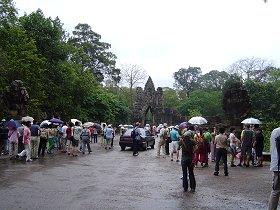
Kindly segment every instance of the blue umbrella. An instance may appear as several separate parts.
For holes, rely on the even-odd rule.
[[[56,123],[60,124],[65,123],[61,120],[56,118],[52,118],[52,119],[48,121],[52,123]]]

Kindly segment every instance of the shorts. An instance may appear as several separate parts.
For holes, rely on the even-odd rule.
[[[177,152],[179,147],[178,142],[179,141],[172,141],[171,144],[171,152]]]
[[[251,156],[252,154],[252,146],[248,145],[242,145],[241,151],[241,155],[242,157],[247,156]]]
[[[73,148],[74,147],[78,147],[79,145],[79,140],[77,140],[73,138],[72,143]]]
[[[262,157],[263,156],[262,152],[263,154],[263,146],[261,147],[256,147],[255,152],[256,150],[256,156],[258,157]]]
[[[230,153],[235,156],[237,153],[236,146],[234,145],[230,145]]]

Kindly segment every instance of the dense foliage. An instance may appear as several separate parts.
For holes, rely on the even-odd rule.
[[[73,33],[73,37],[69,37],[63,28],[59,18],[54,19],[46,18],[40,9],[30,14],[18,17],[16,8],[11,0],[0,0],[0,48],[0,90],[2,90],[14,80],[18,79],[22,80],[30,96],[30,100],[28,108],[28,114],[38,119],[48,119],[52,117],[57,117],[67,120],[71,118],[78,118],[82,120],[99,121],[104,121],[116,124],[120,122],[127,121],[128,109],[124,101],[123,101],[109,90],[102,86],[104,79],[111,80],[116,84],[120,79],[120,70],[115,67],[115,63],[116,56],[109,51],[110,44],[100,41],[101,36],[91,30],[91,27],[86,24],[78,24]],[[2,112],[0,117],[4,117]]]

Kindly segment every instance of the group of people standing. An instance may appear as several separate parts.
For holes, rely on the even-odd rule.
[[[31,121],[25,121],[27,122],[22,122],[22,126],[18,128],[14,126],[10,126],[6,127],[3,123],[4,122],[1,123],[0,136],[1,140],[0,141],[5,142],[6,155],[9,155],[10,160],[11,159],[20,158],[24,156],[26,156],[26,162],[31,162],[33,157],[34,158],[38,158],[38,151],[40,139],[40,128],[39,126],[35,124],[31,124]]]
[[[40,156],[44,158],[46,150],[48,154],[53,154],[55,147],[62,152],[77,157],[79,153],[85,154],[86,148],[89,154],[92,152],[90,143],[97,143],[97,139],[98,133],[101,133],[101,146],[107,149],[111,149],[113,146],[113,140],[115,133],[111,125],[105,126],[101,129],[93,126],[86,126],[77,121],[74,125],[72,122],[61,124],[50,123],[39,126],[36,121],[26,121],[28,122],[23,121],[20,126],[11,126],[9,123],[7,127],[4,122],[0,122],[0,155],[8,155],[10,159],[20,159],[26,155],[26,162],[30,162],[34,159],[36,159]],[[4,150],[2,154],[2,149]]]
[[[170,155],[170,160],[174,162],[174,154],[175,154],[176,162],[179,162],[179,151],[182,147],[182,153],[181,162],[183,173],[183,184],[184,190],[188,185],[186,184],[187,180],[186,176],[188,173],[191,184],[191,191],[195,191],[195,179],[193,173],[193,168],[198,167],[198,163],[200,163],[201,167],[209,167],[208,161],[210,156],[211,161],[215,162],[214,175],[218,177],[221,164],[224,166],[224,175],[229,176],[227,158],[229,153],[231,158],[230,165],[232,167],[240,166],[243,167],[249,167],[252,160],[252,166],[259,167],[263,166],[262,160],[263,162],[262,154],[264,146],[264,139],[262,131],[259,127],[255,126],[255,128],[249,125],[245,125],[240,135],[240,139],[236,137],[235,128],[230,128],[230,132],[228,135],[226,128],[222,127],[217,132],[215,127],[211,131],[207,128],[203,128],[196,125],[173,126],[169,127],[164,123],[158,134],[160,138],[158,142],[157,153],[156,157],[160,157],[161,153],[165,155]],[[240,162],[236,163],[236,158],[237,156]]]

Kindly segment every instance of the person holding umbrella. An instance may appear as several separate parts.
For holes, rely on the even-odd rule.
[[[9,123],[7,127],[8,127],[9,131],[8,130],[9,147],[9,154],[10,160],[14,158],[16,158],[16,156],[18,153],[18,144],[19,132],[18,132],[16,124],[11,122],[12,123]]]
[[[248,124],[246,124],[244,129],[241,134],[241,154],[240,164],[237,165],[240,166],[241,166],[243,160],[244,161],[243,164],[244,166],[249,167],[249,162],[251,158],[252,154],[252,150],[255,139],[254,132],[250,129],[250,125]]]

